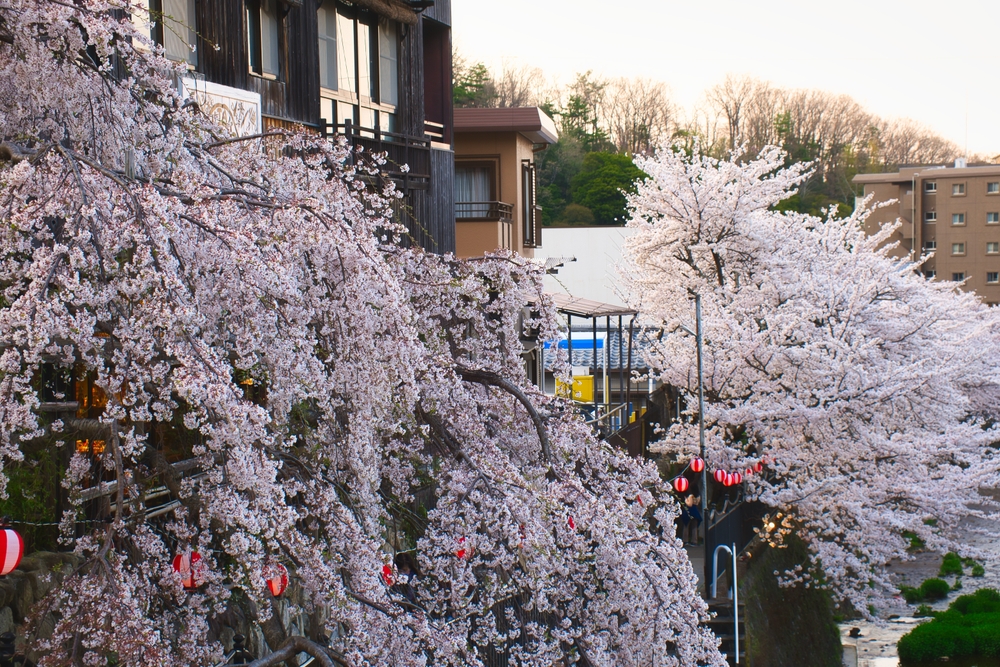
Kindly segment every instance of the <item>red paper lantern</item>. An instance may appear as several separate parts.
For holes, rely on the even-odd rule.
[[[5,527],[0,533],[0,558],[2,558],[2,562],[0,562],[0,576],[4,576],[15,570],[21,561],[23,555],[24,545],[23,540],[19,534],[15,530]]]
[[[719,483],[725,484],[726,475],[727,475],[726,471],[718,469],[714,473],[715,480]]]
[[[459,548],[455,552],[455,556],[460,559],[464,559],[469,554],[471,550],[467,549],[465,545],[466,541],[466,537],[461,537],[457,540]]]
[[[761,473],[763,469],[763,465],[762,463],[758,461],[758,462],[754,464],[753,468],[756,473]]]
[[[392,567],[387,564],[383,565],[381,575],[384,581],[387,586],[392,586],[394,582]]]
[[[179,554],[173,559],[173,569],[181,575],[182,579],[182,583],[185,589],[193,589],[199,587],[203,582],[202,572],[203,566],[199,564],[201,560],[201,555],[197,552],[189,552],[191,553]]]
[[[572,516],[568,517],[568,524],[570,528],[570,529],[575,530],[575,522]]]
[[[280,597],[287,588],[288,584],[288,571],[282,564],[277,564],[273,567],[277,572],[273,577],[266,580],[267,586],[274,597]]]
[[[734,484],[734,475],[730,473],[726,473],[723,483],[724,486],[729,487]]]
[[[740,485],[743,481],[743,476],[740,472],[736,472],[732,474],[732,481],[733,485]]]
[[[636,499],[640,506],[644,507],[644,504],[641,497],[641,494],[637,494]]]
[[[698,473],[702,472],[705,468],[705,464],[703,459],[696,457],[691,460],[690,464],[690,468],[693,472]]]
[[[749,467],[745,470],[745,476],[749,477],[750,476],[754,473],[753,469]]]
[[[673,482],[674,487],[678,493],[683,493],[688,490],[689,486],[689,481],[684,477],[677,477]]]

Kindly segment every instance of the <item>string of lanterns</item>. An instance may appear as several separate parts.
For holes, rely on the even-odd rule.
[[[745,479],[762,472],[765,464],[770,463],[767,459],[763,459],[746,468],[743,472],[730,472],[718,467],[713,473],[713,477],[716,482],[726,487],[738,486],[743,483]],[[683,495],[690,487],[690,482],[684,475],[689,469],[695,473],[701,473],[705,468],[705,460],[694,456],[680,473],[670,480],[675,491]]]

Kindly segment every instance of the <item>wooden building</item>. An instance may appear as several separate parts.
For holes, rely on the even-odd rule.
[[[399,211],[411,232],[413,242],[437,253],[455,250],[452,91],[451,0],[142,0],[150,9],[150,31],[172,60],[187,61],[191,76],[182,83],[190,93],[206,97],[248,130],[302,125],[327,135],[346,135],[353,144],[389,154],[389,173],[406,194]]]

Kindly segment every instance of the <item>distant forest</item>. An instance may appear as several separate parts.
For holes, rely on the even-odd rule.
[[[678,142],[689,147],[698,141],[705,152],[723,158],[738,144],[746,144],[746,157],[753,157],[766,145],[781,145],[788,154],[788,162],[815,162],[815,173],[794,197],[781,203],[780,208],[818,214],[836,204],[844,214],[853,208],[856,190],[851,181],[855,174],[894,171],[902,164],[942,164],[961,156],[961,148],[910,119],[884,119],[867,111],[851,97],[821,91],[782,89],[755,78],[731,76],[705,92],[701,105],[684,116],[670,98],[669,89],[665,83],[635,78],[602,79],[589,72],[579,74],[569,86],[549,86],[543,70],[524,66],[492,71],[481,63],[470,63],[456,52],[454,60],[454,101],[456,107],[542,107],[556,122],[561,134],[558,142],[537,155],[538,195],[545,226],[624,225],[625,201],[622,190],[630,191],[636,178],[644,175],[632,164],[631,155],[649,152],[665,142]]]

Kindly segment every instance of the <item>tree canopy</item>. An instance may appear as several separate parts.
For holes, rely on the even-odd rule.
[[[478,665],[491,651],[506,654],[512,664],[546,667],[563,660],[593,665],[723,665],[715,637],[697,624],[707,617],[689,563],[673,533],[676,505],[654,466],[631,459],[601,443],[568,404],[539,392],[525,379],[520,338],[530,329],[551,340],[557,336],[554,314],[541,289],[541,268],[505,254],[466,263],[403,246],[394,212],[399,194],[381,174],[381,160],[303,131],[276,130],[252,137],[234,137],[176,92],[184,67],[170,62],[128,19],[142,8],[113,0],[20,0],[0,6],[0,272],[0,469],[17,464],[27,447],[42,443],[65,455],[63,543],[83,560],[33,611],[30,627],[19,629],[38,664],[210,665],[223,658],[220,625],[236,615],[258,625],[272,652],[256,664],[274,665],[303,650],[325,665]],[[104,408],[98,417],[54,418],[40,378],[54,370],[89,378]],[[272,599],[263,582],[286,568],[302,602],[299,607]],[[393,555],[413,552],[419,576],[404,595]],[[164,513],[148,512],[147,491],[164,486],[172,502]],[[316,618],[307,637],[282,624],[285,612]],[[84,452],[70,444],[82,437],[101,438],[102,448]],[[191,576],[174,571],[174,557],[188,558]],[[86,512],[97,512],[98,523],[79,522]],[[522,316],[530,302],[540,314]]]
[[[785,579],[827,587],[865,613],[871,600],[883,600],[895,590],[885,567],[891,558],[906,558],[906,530],[943,551],[956,546],[956,531],[964,517],[994,511],[977,490],[998,484],[996,419],[1000,410],[1000,311],[947,283],[928,281],[919,274],[919,264],[890,257],[892,225],[869,238],[863,228],[867,207],[846,218],[774,210],[812,175],[801,163],[786,167],[786,154],[770,146],[754,158],[713,159],[696,149],[691,152],[665,149],[636,163],[649,176],[628,199],[635,234],[626,241],[624,267],[633,305],[664,331],[646,357],[655,378],[693,394],[697,386],[695,342],[680,327],[693,325],[695,294],[703,304],[705,398],[710,466],[740,471],[764,459],[774,475],[749,477],[748,492],[783,514],[765,530],[765,537],[779,542],[788,529],[798,532],[811,551],[811,563],[785,574]],[[654,450],[683,456],[698,451],[698,428],[694,419],[675,424]]]

